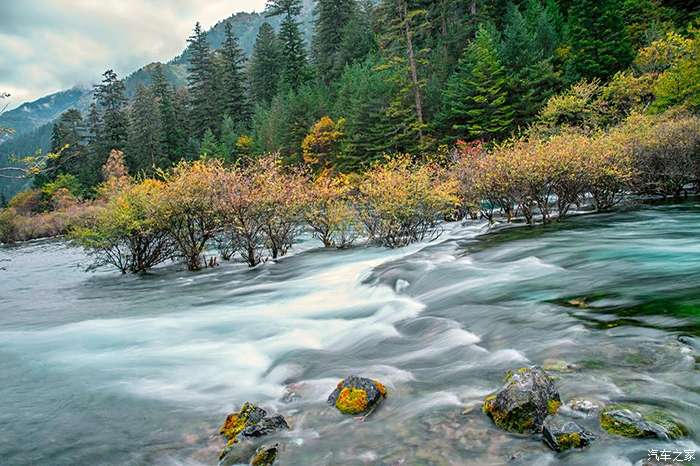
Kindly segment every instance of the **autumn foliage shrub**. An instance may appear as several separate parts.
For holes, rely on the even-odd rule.
[[[613,132],[614,137],[620,140],[630,153],[635,165],[636,176],[634,180],[634,190],[644,194],[653,194],[678,197],[683,193],[687,186],[698,181],[700,169],[700,118],[686,113],[668,113],[661,116],[634,114],[622,125]]]
[[[185,262],[189,270],[194,271],[198,270],[205,266],[207,260],[202,256],[208,243],[215,237],[220,227],[220,221],[217,208],[217,203],[221,190],[218,182],[224,169],[221,163],[215,159],[210,161],[182,162],[176,166],[167,178],[165,187],[163,207],[163,214],[167,219],[166,226],[172,239],[177,246],[178,254]]]
[[[323,176],[315,180],[309,187],[310,191],[307,206],[304,212],[305,220],[313,231],[314,236],[320,240],[325,247],[348,248],[363,234],[363,226],[359,219],[359,215],[354,200],[355,189],[346,178]]]
[[[166,227],[167,221],[164,215],[164,199],[165,187],[163,183],[155,180],[146,180],[142,182],[126,186],[103,206],[99,208],[87,225],[74,228],[71,233],[72,238],[89,251],[95,258],[94,267],[111,264],[123,273],[142,273],[173,257],[175,250],[174,243]]]
[[[410,243],[436,237],[440,232],[440,223],[459,204],[458,183],[436,164],[420,164],[413,162],[409,156],[401,155],[373,165],[364,175],[359,186],[358,207],[361,219],[372,242],[393,248],[404,246]]]

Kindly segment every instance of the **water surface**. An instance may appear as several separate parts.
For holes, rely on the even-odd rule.
[[[0,465],[213,465],[222,444],[215,431],[228,413],[248,399],[285,414],[293,427],[278,465],[632,465],[647,457],[647,448],[699,449],[700,411],[700,204],[690,203],[652,206],[613,214],[575,217],[553,226],[489,231],[484,224],[450,225],[439,241],[398,250],[359,247],[348,251],[325,251],[306,241],[293,256],[252,270],[234,263],[192,275],[170,265],[146,277],[125,277],[108,270],[84,273],[90,258],[61,242],[47,241],[0,249],[0,371]],[[619,439],[602,434],[592,449],[555,456],[536,438],[510,435],[497,430],[478,408],[483,397],[500,386],[504,371],[529,364],[554,363],[572,363],[574,371],[557,374],[562,399],[584,398],[600,402],[629,401],[662,407],[683,421],[690,430],[689,438],[676,442]],[[339,379],[352,373],[377,378],[389,385],[390,396],[366,423],[342,416],[325,405],[325,399]]]

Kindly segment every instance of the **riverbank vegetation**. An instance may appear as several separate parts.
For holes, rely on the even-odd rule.
[[[398,247],[439,236],[441,222],[463,218],[548,223],[563,217],[587,203],[597,211],[608,211],[629,195],[681,196],[697,188],[700,177],[700,32],[689,9],[667,2],[644,1],[562,2],[555,1],[489,2],[428,2],[423,7],[408,1],[342,2],[319,0],[310,60],[298,30],[298,1],[269,1],[268,14],[285,17],[281,33],[263,25],[252,57],[246,62],[229,27],[222,48],[212,51],[199,26],[190,39],[190,75],[187,89],[171,89],[158,66],[153,67],[153,82],[128,103],[121,80],[110,70],[97,88],[88,123],[88,139],[79,134],[85,122],[79,112],[69,111],[55,123],[52,155],[28,161],[37,188],[17,195],[0,214],[0,241],[6,242],[67,233],[95,255],[97,265],[112,264],[124,272],[141,272],[174,258],[193,271],[224,260],[239,259],[251,266],[286,255],[304,230],[328,247],[343,248],[362,243]]]

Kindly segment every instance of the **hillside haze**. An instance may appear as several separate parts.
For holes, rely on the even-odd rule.
[[[7,164],[10,157],[14,155],[30,154],[37,150],[48,151],[53,123],[63,112],[75,107],[85,115],[92,100],[92,88],[87,86],[75,86],[74,88],[54,93],[23,104],[0,115],[0,127],[6,127],[14,130],[13,136],[0,143],[0,166]],[[207,41],[213,49],[218,49],[223,42],[225,24],[230,23],[242,49],[248,57],[252,52],[259,28],[265,22],[269,23],[278,31],[280,22],[280,17],[266,18],[264,14],[240,12],[220,21],[206,32]],[[185,86],[187,77],[187,66],[190,54],[188,46],[182,53],[165,64],[164,71],[169,82],[176,87]],[[156,63],[150,63],[135,71],[125,78],[126,92],[128,97],[132,98],[140,85],[149,85],[151,81],[151,71]],[[313,0],[305,0],[303,12],[299,18],[308,46],[311,38],[313,18]],[[5,194],[10,194],[17,189],[9,189]]]

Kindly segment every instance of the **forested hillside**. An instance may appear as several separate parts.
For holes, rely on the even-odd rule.
[[[124,150],[130,172],[150,175],[183,159],[216,158],[229,162],[254,154],[279,152],[290,165],[304,162],[304,139],[309,135],[321,141],[308,140],[306,145],[321,144],[324,157],[306,160],[316,168],[344,172],[358,171],[386,153],[425,154],[461,140],[494,143],[524,132],[537,121],[581,118],[576,108],[552,108],[578,105],[582,85],[597,105],[629,112],[638,104],[660,110],[674,103],[667,77],[673,52],[695,37],[691,24],[697,13],[690,4],[644,0],[566,1],[544,0],[505,1],[497,0],[450,1],[354,0],[316,2],[312,39],[307,40],[302,23],[303,3],[297,0],[270,1],[265,17],[280,24],[279,32],[265,21],[258,27],[257,15],[238,15],[236,34],[228,22],[219,23],[208,35],[197,25],[185,53],[169,65],[152,65],[139,71],[138,87],[108,71],[96,90],[94,105],[86,112],[64,116],[55,127],[52,149],[71,153],[71,167],[54,168],[43,183],[63,172],[73,174],[88,191],[100,182],[99,170],[111,149]],[[661,51],[652,65],[634,61],[639,51],[653,45]],[[173,88],[172,66],[187,67],[179,76],[188,80],[184,89]],[[253,29],[257,34],[249,60],[246,55]],[[88,128],[88,137],[81,137],[67,128]],[[691,76],[679,76],[688,82],[688,92],[694,92]],[[547,106],[548,99],[564,91],[564,95]],[[595,121],[601,128],[613,121]]]

